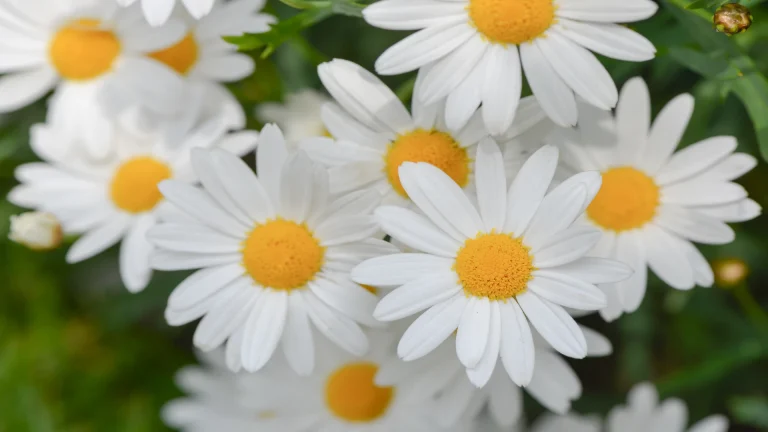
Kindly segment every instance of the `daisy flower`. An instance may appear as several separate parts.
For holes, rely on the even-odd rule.
[[[512,124],[520,97],[524,74],[533,93],[546,113],[559,125],[571,126],[576,124],[578,117],[575,94],[605,111],[614,107],[617,101],[617,90],[612,78],[590,50],[608,57],[630,61],[645,61],[654,58],[655,48],[646,38],[618,24],[646,19],[655,13],[658,7],[652,0],[519,0],[509,1],[487,0],[426,0],[408,3],[398,0],[381,0],[362,11],[366,21],[376,27],[393,30],[419,30],[388,49],[376,61],[376,72],[382,75],[394,75],[426,67],[425,85],[415,96],[428,105],[447,97],[446,114],[459,109],[473,110],[482,104],[482,116],[491,134],[499,134]],[[470,117],[446,115],[450,127],[458,127]]]
[[[224,36],[266,32],[276,20],[274,16],[260,13],[265,1],[255,0],[235,0],[227,2],[216,0],[210,13],[197,21],[188,13],[180,11],[178,15],[187,25],[187,34],[174,45],[149,53],[149,57],[163,64],[183,78],[187,88],[185,93],[203,92],[208,94],[208,104],[219,102],[215,109],[223,109],[232,114],[232,127],[243,127],[245,123],[245,115],[240,104],[222,83],[239,81],[251,75],[255,68],[254,60],[246,54],[237,52],[237,47],[222,40]],[[158,113],[148,106],[148,117],[157,117]],[[179,103],[176,109],[186,110],[186,103]],[[129,104],[131,97],[126,97]]]
[[[335,59],[318,67],[320,79],[336,102],[324,105],[322,115],[326,128],[338,142],[332,143],[332,138],[318,138],[306,140],[301,146],[313,159],[330,167],[331,190],[337,194],[365,188],[372,188],[383,194],[385,203],[409,204],[408,195],[400,180],[398,168],[405,162],[426,162],[437,167],[463,188],[471,184],[473,174],[471,169],[478,141],[489,135],[478,115],[463,128],[453,133],[446,127],[439,114],[443,108],[440,104],[428,106],[414,99],[411,114],[391,90],[373,74],[350,61]],[[527,100],[518,130],[522,133],[541,119],[540,111],[533,100]],[[415,87],[422,85],[419,78]]]
[[[671,398],[659,403],[658,394],[654,386],[648,382],[636,385],[629,393],[627,406],[618,406],[612,409],[607,418],[606,427],[607,432],[623,432],[629,430],[639,430],[673,432],[725,432],[728,428],[728,419],[721,415],[712,415],[700,421],[687,429],[688,415],[686,404],[682,400]],[[601,430],[596,428],[595,432]]]
[[[294,370],[301,375],[311,374],[314,364],[314,346],[311,323],[330,340],[355,355],[363,355],[368,349],[368,340],[358,323],[378,325],[371,315],[378,297],[349,280],[348,273],[359,261],[397,250],[388,243],[372,237],[380,231],[370,212],[380,203],[376,193],[363,192],[334,199],[329,198],[327,172],[300,152],[289,157],[281,130],[268,124],[261,133],[257,153],[257,176],[240,159],[222,151],[198,152],[193,155],[196,173],[202,184],[202,188],[175,181],[162,182],[159,190],[184,216],[156,227],[148,233],[148,238],[159,247],[150,260],[154,268],[162,270],[200,269],[182,282],[171,294],[165,316],[171,325],[183,325],[202,317],[194,336],[194,344],[204,351],[212,350],[228,339],[227,352],[229,365],[234,370],[258,371],[266,364],[279,344]]]
[[[244,377],[243,384],[248,400],[250,395],[264,401],[267,409],[274,414],[261,422],[257,430],[299,432],[331,431],[342,432],[388,432],[392,431],[423,432],[451,431],[464,432],[468,430],[467,422],[462,423],[463,428],[441,428],[429,414],[432,400],[424,395],[417,395],[397,385],[385,386],[377,385],[375,378],[377,372],[391,361],[398,361],[389,355],[394,341],[391,334],[379,332],[370,332],[371,352],[364,357],[356,357],[328,345],[318,352],[317,370],[310,378],[298,379],[282,372],[271,363],[263,372]]]
[[[503,366],[497,362],[491,375],[467,374],[455,354],[455,338],[450,338],[428,355],[413,362],[393,361],[381,368],[376,377],[376,383],[380,385],[398,385],[413,392],[436,397],[434,416],[442,426],[456,425],[462,419],[476,419],[486,405],[493,423],[505,430],[519,422],[523,414],[523,395],[521,389],[513,383],[503,370]],[[534,344],[536,355],[536,367],[526,391],[546,408],[557,413],[564,414],[570,409],[571,401],[580,398],[582,389],[580,380],[572,369],[541,337],[534,333]],[[587,341],[587,356],[605,356],[612,352],[611,344],[605,337],[590,329],[581,327]]]
[[[31,133],[31,147],[43,161],[21,165],[16,171],[16,177],[22,183],[9,193],[8,200],[17,205],[33,208],[51,213],[60,220],[65,233],[83,234],[67,252],[66,259],[68,263],[76,263],[94,256],[121,241],[119,261],[121,278],[127,289],[134,293],[143,290],[151,278],[152,272],[149,265],[149,256],[154,247],[145,239],[145,233],[157,223],[165,204],[158,189],[158,182],[174,177],[180,182],[195,182],[196,178],[191,168],[189,153],[191,148],[216,146],[241,154],[254,149],[256,137],[251,131],[226,135],[221,120],[213,120],[187,133],[183,141],[172,143],[133,135],[121,130],[115,133],[112,145],[115,149],[110,157],[98,163],[94,163],[66,149],[78,145],[78,139],[52,126],[41,124],[33,127]]]
[[[103,87],[114,86],[141,98],[143,103],[161,109],[172,103],[180,92],[181,82],[164,68],[145,57],[146,53],[168,47],[183,37],[184,28],[179,22],[170,22],[162,28],[151,28],[136,18],[131,11],[120,11],[113,3],[94,0],[50,0],[5,2],[0,5],[0,26],[3,30],[3,43],[0,49],[0,72],[5,73],[0,79],[0,112],[13,111],[28,105],[54,88],[56,92],[49,105],[49,120],[63,118],[70,131],[86,131],[86,144],[100,157],[104,142],[109,141],[110,123],[104,121],[90,122],[94,118],[101,119],[112,109]]]
[[[555,350],[568,357],[583,358],[587,353],[587,344],[583,332],[563,307],[585,310],[598,310],[606,305],[605,295],[593,283],[623,280],[632,272],[627,266],[613,260],[583,257],[601,237],[598,230],[570,225],[580,216],[600,187],[600,176],[593,172],[574,176],[546,194],[558,161],[557,149],[548,145],[534,153],[508,188],[501,152],[493,140],[485,138],[479,146],[476,164],[477,208],[450,177],[434,166],[424,163],[404,163],[398,170],[403,186],[424,216],[408,209],[390,206],[379,207],[374,214],[387,234],[421,253],[396,254],[366,260],[352,271],[355,282],[376,286],[398,287],[383,298],[376,307],[374,317],[383,321],[397,320],[427,310],[413,322],[400,340],[397,350],[398,356],[407,361],[415,360],[431,352],[457,329],[456,354],[475,382],[485,383],[493,372],[499,355],[508,374],[517,385],[529,385],[534,372],[534,347],[529,322]]]
[[[321,107],[331,100],[322,93],[311,89],[305,89],[286,96],[284,103],[265,103],[258,106],[256,112],[257,118],[263,122],[271,122],[276,124],[284,131],[288,145],[296,148],[299,142],[307,138],[322,136],[330,137],[330,132],[326,129],[321,116]]]
[[[216,350],[209,353],[196,352],[202,365],[186,366],[177,372],[175,378],[176,385],[187,395],[164,404],[160,415],[167,426],[183,431],[198,432],[251,432],[258,429],[261,421],[274,416],[274,412],[265,406],[264,398],[249,398],[242,385],[243,374],[231,372],[226,366],[223,350]]]
[[[694,109],[694,98],[687,94],[680,95],[666,105],[652,124],[649,92],[643,80],[635,77],[623,87],[615,118],[607,113],[595,117],[593,124],[582,123],[579,130],[562,131],[553,135],[568,153],[566,160],[576,171],[600,170],[603,178],[602,188],[585,213],[584,222],[602,232],[602,239],[590,254],[617,259],[630,265],[635,271],[632,277],[619,283],[602,285],[608,297],[608,306],[600,312],[608,321],[639,308],[646,290],[648,266],[664,282],[677,289],[689,290],[696,285],[711,286],[715,277],[708,262],[692,243],[723,244],[733,241],[735,233],[726,223],[750,220],[761,213],[760,205],[748,198],[744,187],[732,182],[756,166],[755,157],[741,153],[734,153],[738,143],[734,137],[722,136],[709,138],[674,153]]]
[[[139,0],[143,14],[148,22],[153,26],[159,26],[165,23],[169,19],[176,4],[176,0]],[[196,19],[200,19],[210,13],[216,0],[180,0],[190,15]],[[119,5],[125,7],[134,4],[138,0],[116,0]]]

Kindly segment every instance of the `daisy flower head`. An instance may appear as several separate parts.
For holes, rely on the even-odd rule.
[[[304,139],[321,136],[330,137],[330,132],[326,129],[321,116],[321,110],[323,105],[331,101],[327,96],[313,89],[304,89],[286,96],[284,103],[265,103],[258,106],[255,114],[260,121],[275,123],[284,131],[287,143],[294,148]]]
[[[423,394],[416,394],[398,385],[378,385],[375,379],[378,372],[392,361],[400,361],[389,355],[394,343],[393,334],[372,330],[369,334],[371,342],[371,353],[361,357],[354,356],[328,345],[318,350],[317,369],[310,377],[299,379],[274,367],[272,362],[261,372],[244,377],[243,388],[257,397],[269,401],[268,409],[274,413],[272,417],[264,420],[259,430],[301,432],[327,431],[350,432],[387,432],[391,431],[420,432],[467,431],[466,421],[463,428],[441,428],[430,415],[431,398]]]
[[[493,372],[499,355],[508,374],[517,385],[529,385],[534,372],[534,346],[529,322],[555,350],[568,357],[583,358],[587,353],[587,344],[583,332],[563,307],[594,311],[606,306],[606,296],[593,283],[626,279],[632,271],[626,266],[614,260],[584,257],[600,238],[600,232],[592,228],[571,226],[586,208],[600,187],[600,174],[589,172],[574,176],[547,193],[558,162],[558,150],[547,145],[532,155],[508,188],[501,152],[492,139],[485,139],[479,145],[476,162],[477,208],[448,175],[432,165],[424,163],[405,163],[400,168],[400,178],[407,192],[423,215],[404,208],[383,205],[374,212],[383,230],[393,238],[420,252],[390,255],[366,260],[352,271],[355,282],[378,286],[398,287],[379,301],[373,316],[382,321],[397,320],[424,311],[405,332],[398,345],[397,354],[407,362],[422,357],[437,347],[457,329],[456,354],[469,373],[479,375],[475,382],[484,383]]]
[[[257,177],[242,160],[224,151],[199,151],[192,154],[192,162],[203,187],[196,187],[177,181],[162,182],[160,192],[185,216],[167,222],[150,231],[147,237],[160,248],[150,260],[154,268],[162,270],[200,269],[182,282],[171,294],[165,316],[171,325],[182,325],[202,317],[194,336],[194,344],[204,351],[212,350],[228,339],[227,349],[228,363],[233,370],[257,371],[266,364],[279,344],[293,369],[301,375],[311,374],[314,364],[314,339],[310,322],[331,341],[355,355],[362,355],[368,350],[368,339],[359,324],[378,325],[371,315],[378,297],[348,279],[349,271],[363,259],[396,251],[389,243],[373,238],[380,231],[371,213],[381,198],[372,191],[331,198],[328,189],[327,171],[309,160],[303,152],[289,155],[282,132],[275,125],[267,125],[261,133],[257,150]]]
[[[242,384],[244,374],[231,372],[227,367],[223,350],[215,350],[208,353],[196,352],[202,365],[185,366],[175,374],[175,381],[179,389],[184,392],[185,396],[170,401],[162,407],[161,416],[165,424],[181,431],[200,432],[214,432],[218,431],[235,432],[245,432],[257,430],[262,420],[273,416],[274,412],[267,408],[262,398],[249,397]]]
[[[145,18],[154,27],[162,25],[168,20],[172,13],[178,0],[138,0]],[[196,19],[200,19],[210,13],[214,6],[215,0],[180,0],[189,14]],[[116,0],[119,5],[124,7],[132,5],[138,1],[136,0]]]
[[[161,181],[172,178],[180,182],[195,182],[196,178],[191,168],[189,154],[191,148],[215,146],[241,154],[255,148],[255,137],[250,131],[227,135],[220,121],[213,120],[188,132],[182,142],[171,143],[137,135],[118,129],[111,144],[115,149],[108,158],[95,163],[66,149],[78,145],[80,138],[72,136],[52,125],[40,124],[33,127],[31,133],[31,147],[43,161],[21,165],[14,174],[21,183],[9,193],[8,200],[17,205],[48,212],[59,218],[65,234],[83,234],[67,252],[66,259],[68,263],[76,263],[87,259],[120,242],[119,266],[121,279],[130,292],[140,292],[149,283],[152,273],[149,263],[149,256],[154,248],[145,238],[147,231],[155,226],[167,207],[157,186]]]
[[[107,92],[103,91],[108,86],[120,87],[140,98],[148,106],[167,105],[180,90],[178,79],[155,62],[145,57],[147,53],[170,46],[183,36],[184,28],[180,22],[170,22],[159,28],[151,28],[136,18],[131,10],[120,10],[114,3],[94,0],[43,0],[37,1],[5,1],[0,6],[0,23],[5,35],[0,55],[3,59],[0,71],[5,74],[0,80],[0,112],[14,111],[39,99],[52,89],[57,89],[49,105],[48,118],[66,118],[72,132],[86,129],[94,150],[103,149],[98,145],[110,140],[108,122],[96,122],[106,129],[94,129],[92,118],[103,119],[113,108]]]
[[[313,159],[330,167],[331,190],[335,193],[344,193],[360,189],[374,189],[383,194],[385,203],[407,204],[411,201],[400,179],[399,168],[405,162],[425,162],[437,167],[463,188],[470,186],[474,176],[471,169],[478,141],[489,135],[478,115],[463,128],[453,132],[447,127],[440,114],[443,108],[442,104],[426,105],[414,98],[411,114],[393,92],[374,75],[356,64],[345,60],[335,59],[318,67],[320,79],[336,102],[323,105],[322,116],[326,128],[337,141],[333,143],[331,138],[306,139],[301,146]],[[536,116],[536,109],[525,111],[532,116]],[[420,87],[423,81],[417,78],[416,87]],[[529,100],[526,104],[536,102]]]
[[[425,394],[435,398],[433,414],[437,422],[444,427],[460,424],[462,420],[478,421],[486,405],[491,422],[501,430],[506,430],[523,420],[523,396],[521,388],[511,380],[498,360],[491,374],[467,373],[455,354],[455,337],[450,337],[431,353],[413,362],[392,361],[380,369],[375,381],[380,385],[397,385],[416,394]],[[572,401],[579,398],[582,390],[581,381],[571,367],[534,331],[533,336],[536,365],[531,381],[524,389],[550,411],[561,414],[568,412]],[[604,356],[612,353],[612,346],[605,337],[588,328],[580,327],[587,341],[587,356]]]
[[[608,110],[615,106],[618,92],[612,78],[591,51],[613,58],[630,61],[645,61],[654,58],[655,48],[646,38],[618,24],[646,19],[655,13],[658,7],[652,0],[611,1],[607,0],[456,0],[452,1],[430,0],[409,3],[396,0],[381,0],[362,11],[366,21],[376,27],[393,30],[419,30],[388,49],[376,61],[376,71],[383,75],[393,75],[427,67],[424,87],[416,94],[426,105],[447,97],[448,114],[459,104],[474,109],[481,105],[482,116],[491,134],[499,134],[512,124],[520,97],[524,74],[533,93],[546,113],[560,126],[573,126],[578,122],[576,95],[601,109]],[[446,117],[450,127],[457,127],[469,117]]]
[[[747,197],[747,190],[732,181],[750,171],[756,164],[756,159],[748,154],[734,153],[738,144],[734,137],[724,136],[712,137],[675,152],[693,111],[695,99],[689,94],[680,95],[667,104],[652,124],[649,92],[643,80],[635,77],[623,87],[615,118],[606,112],[576,129],[553,134],[570,156],[564,159],[577,171],[599,170],[603,178],[602,188],[585,213],[584,222],[602,232],[602,239],[590,254],[617,259],[630,265],[635,271],[632,277],[619,283],[602,285],[608,297],[608,305],[600,313],[608,321],[639,308],[646,290],[648,267],[664,282],[676,289],[687,290],[697,285],[711,286],[715,277],[708,262],[692,243],[725,244],[733,241],[735,233],[726,223],[747,221],[756,217],[761,213],[760,205]]]
[[[147,54],[148,58],[165,67],[167,73],[173,74],[182,83],[183,89],[172,106],[158,108],[151,105],[142,105],[139,112],[146,127],[153,127],[185,117],[190,109],[202,105],[203,109],[219,114],[223,112],[227,113],[231,127],[237,129],[244,127],[246,121],[242,106],[222,83],[238,81],[251,75],[255,68],[254,60],[246,54],[237,52],[237,47],[224,41],[224,36],[266,32],[275,20],[273,16],[260,13],[264,1],[236,0],[225,2],[216,0],[209,14],[198,20],[182,9],[174,16],[186,24],[186,34],[174,44]],[[122,110],[137,106],[136,97],[122,87],[109,87],[111,99],[122,101]]]
[[[701,420],[689,428],[685,428],[688,422],[688,413],[686,404],[681,400],[674,398],[667,399],[660,403],[658,393],[655,387],[649,383],[642,383],[635,386],[628,394],[627,405],[618,406],[612,409],[607,418],[605,431],[610,432],[622,432],[628,430],[641,430],[671,432],[723,432],[727,431],[729,423],[726,417],[719,415],[712,415]]]

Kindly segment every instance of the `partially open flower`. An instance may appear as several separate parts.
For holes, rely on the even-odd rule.
[[[722,288],[731,288],[736,286],[743,282],[747,277],[749,273],[749,268],[743,260],[736,258],[730,258],[728,259],[724,259],[713,262],[713,267],[716,281],[716,285]]]
[[[736,34],[744,32],[751,26],[753,18],[749,9],[741,4],[735,3],[728,3],[720,7],[713,16],[713,21],[717,31],[722,32],[730,36]]]
[[[44,251],[55,249],[61,245],[63,237],[62,229],[59,221],[53,214],[45,212],[28,212],[18,215],[13,215],[10,219],[10,230],[9,239],[33,250]]]

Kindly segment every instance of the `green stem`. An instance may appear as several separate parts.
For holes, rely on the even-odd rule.
[[[395,92],[397,96],[404,104],[408,102],[411,98],[414,90],[416,78],[412,77],[399,86]]]
[[[747,316],[753,323],[757,327],[762,330],[768,332],[768,315],[752,295],[746,285],[747,284],[742,283],[733,288],[732,291],[734,296]]]

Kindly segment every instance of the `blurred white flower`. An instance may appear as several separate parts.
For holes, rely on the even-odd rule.
[[[171,15],[177,0],[138,0],[140,2],[142,11],[148,22],[153,26],[159,26],[165,23]],[[188,12],[196,19],[200,19],[206,15],[212,10],[215,0],[180,0]],[[123,7],[133,5],[137,0],[116,0],[119,5]],[[255,2],[263,4],[266,0],[258,0]]]
[[[331,99],[321,93],[312,89],[305,89],[285,96],[285,103],[265,103],[258,106],[255,114],[259,120],[265,123],[269,122],[277,124],[284,132],[287,144],[292,148],[296,148],[299,142],[307,138],[323,136],[332,137],[323,122],[321,115],[321,107]]]
[[[10,228],[9,239],[33,250],[43,251],[55,249],[61,245],[63,237],[63,232],[59,220],[52,213],[35,211],[36,212],[26,212],[19,215],[12,215],[10,218]]]

